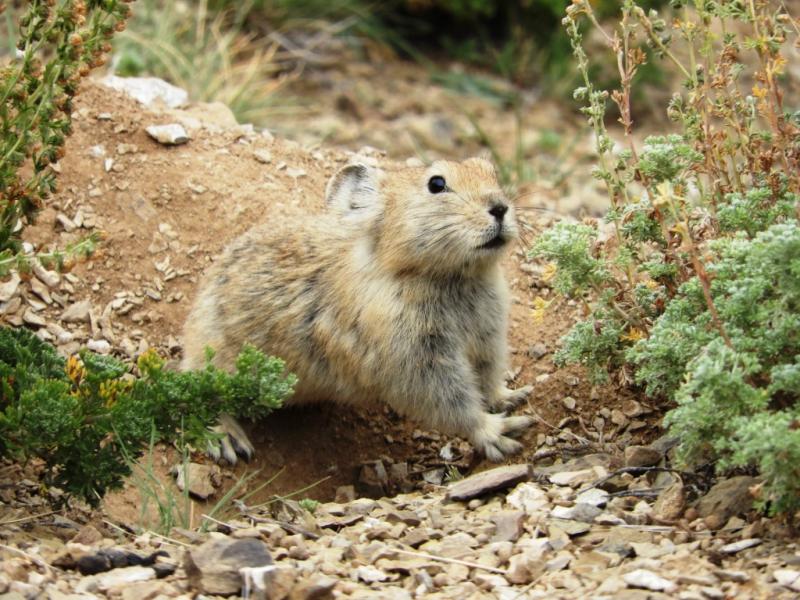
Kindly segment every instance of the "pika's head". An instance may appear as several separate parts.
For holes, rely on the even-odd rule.
[[[463,273],[493,264],[517,236],[517,226],[513,207],[500,188],[494,167],[485,159],[473,158],[462,162],[438,161],[427,167],[414,167],[391,171],[384,171],[362,165],[351,165],[340,170],[329,183],[327,193],[328,204],[363,235],[374,257],[394,272],[419,271],[438,273]]]

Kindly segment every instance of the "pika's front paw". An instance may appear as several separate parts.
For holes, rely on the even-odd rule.
[[[493,409],[503,412],[512,411],[526,400],[533,390],[533,385],[528,385],[521,388],[514,390],[502,387],[496,397],[491,403]]]
[[[224,414],[219,417],[217,425],[212,428],[214,432],[223,435],[219,440],[209,443],[208,453],[217,463],[223,458],[231,467],[238,462],[238,457],[242,457],[247,461],[251,460],[255,453],[255,449],[248,436],[237,420],[229,415]]]
[[[483,417],[483,423],[480,429],[472,435],[472,443],[490,460],[494,462],[501,462],[506,456],[514,454],[522,450],[523,445],[509,436],[519,435],[523,429],[528,428],[534,420],[526,416],[517,416],[507,417],[501,414],[493,414],[485,413]]]

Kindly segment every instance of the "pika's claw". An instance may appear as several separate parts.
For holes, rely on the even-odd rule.
[[[237,463],[240,456],[247,461],[251,460],[255,453],[255,449],[248,436],[237,420],[226,414],[222,414],[217,423],[211,430],[224,436],[218,442],[209,444],[208,454],[217,462],[224,459],[231,467]]]
[[[522,416],[507,417],[503,415],[485,413],[483,425],[479,431],[472,436],[472,443],[490,460],[494,462],[500,462],[507,456],[517,453],[523,449],[522,444],[508,436],[519,434],[524,429],[531,425],[533,421],[530,417]]]
[[[533,390],[533,385],[527,385],[523,387],[515,390],[513,390],[503,387],[498,394],[497,398],[492,401],[492,408],[496,410],[504,412],[513,410],[526,400]]]

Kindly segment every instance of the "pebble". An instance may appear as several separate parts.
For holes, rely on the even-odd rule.
[[[533,475],[533,466],[525,464],[519,464],[500,467],[481,472],[450,485],[446,497],[451,500],[465,501],[512,486],[523,481],[531,479]]]
[[[722,546],[719,551],[726,554],[734,554],[744,550],[750,548],[760,545],[763,541],[759,538],[748,538],[750,539],[745,539]]]
[[[182,125],[174,123],[165,125],[153,125],[146,127],[146,132],[155,140],[164,145],[178,145],[187,143],[190,139],[188,134]]]
[[[647,589],[653,591],[671,593],[675,591],[677,587],[674,583],[666,579],[647,569],[637,569],[624,575],[623,579],[628,586],[636,588]]]

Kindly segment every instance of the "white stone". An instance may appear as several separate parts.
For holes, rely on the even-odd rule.
[[[154,139],[160,143],[166,145],[178,145],[183,144],[189,141],[189,136],[183,126],[176,123],[162,125],[151,125],[146,128],[146,132]]]
[[[628,586],[638,588],[648,589],[652,591],[657,591],[670,593],[676,590],[676,585],[672,582],[646,569],[637,569],[624,575],[623,579]]]
[[[126,93],[138,101],[146,105],[151,105],[159,101],[168,107],[175,108],[185,105],[188,101],[188,93],[184,90],[158,78],[150,77],[121,77],[110,75],[100,80],[101,83],[113,89]]]

